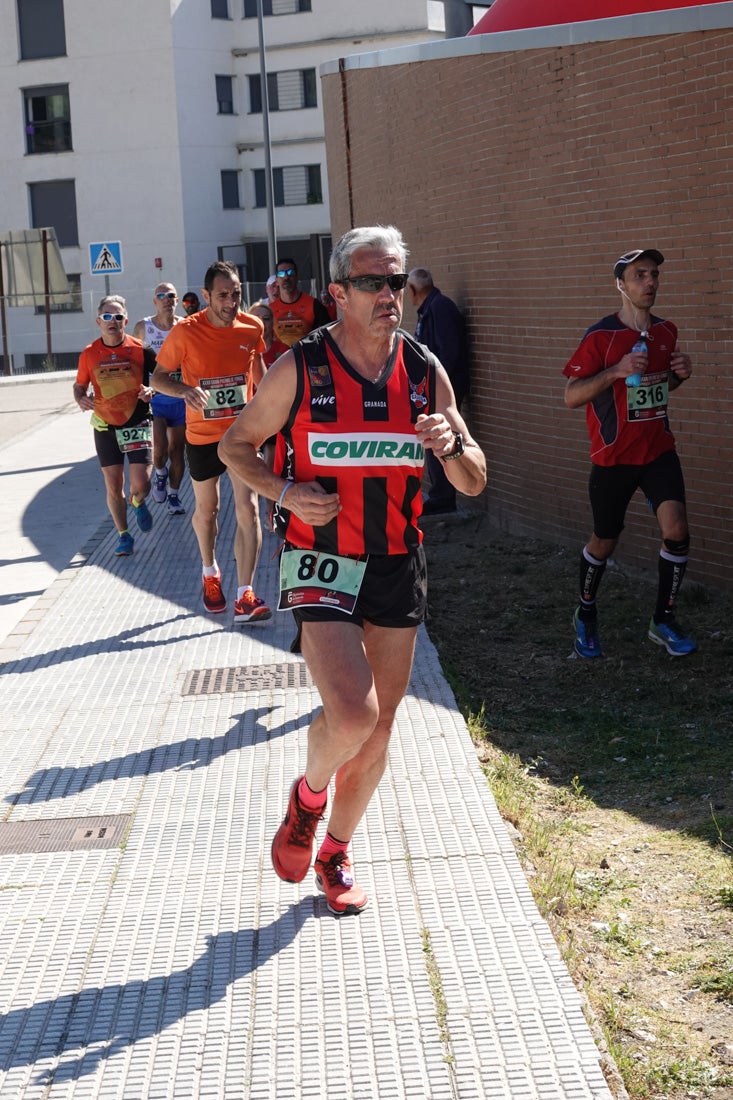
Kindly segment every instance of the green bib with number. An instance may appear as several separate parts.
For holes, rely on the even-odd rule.
[[[229,377],[207,378],[200,380],[200,385],[207,393],[208,400],[203,412],[204,419],[234,418],[245,407],[247,398],[247,378],[243,373]]]
[[[280,589],[279,610],[290,610],[300,607],[332,607],[349,614],[353,612],[366,569],[367,559],[357,559],[334,554],[285,546],[281,554],[280,565]]]
[[[635,421],[660,417],[666,414],[669,388],[667,372],[644,375],[641,385],[627,388],[628,421]]]
[[[121,451],[125,453],[150,448],[152,444],[152,425],[150,421],[144,421],[134,426],[118,428],[115,431],[118,445]]]

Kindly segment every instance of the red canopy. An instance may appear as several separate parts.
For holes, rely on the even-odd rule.
[[[495,0],[490,9],[468,33],[479,34],[584,21],[639,13],[700,6],[718,0],[697,0],[696,4],[687,0],[594,0],[592,17],[588,13],[589,3],[585,0]]]

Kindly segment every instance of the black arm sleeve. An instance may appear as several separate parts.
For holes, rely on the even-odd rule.
[[[150,378],[157,364],[154,351],[146,345],[143,350],[144,351],[143,364],[143,382],[145,386],[150,386]]]

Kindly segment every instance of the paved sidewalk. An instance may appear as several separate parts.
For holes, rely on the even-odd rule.
[[[269,843],[282,817],[291,780],[303,769],[306,725],[319,700],[301,660],[288,651],[293,632],[289,613],[249,628],[234,629],[230,615],[207,617],[200,602],[199,560],[189,519],[193,501],[187,480],[182,495],[190,514],[175,518],[155,504],[153,532],[136,535],[134,557],[113,558],[114,533],[102,505],[98,527],[1,643],[0,726],[2,757],[0,841],[0,1100],[141,1098],[263,1100],[403,1100],[549,1100],[611,1097],[582,1005],[546,924],[540,917],[427,634],[421,630],[410,690],[399,712],[387,772],[353,843],[354,868],[372,901],[360,917],[332,918],[309,877],[298,887],[280,882],[270,866]],[[234,600],[230,496],[225,494],[219,546],[226,595]],[[257,582],[257,594],[276,600],[275,538],[266,532]]]
[[[0,377],[0,481],[3,505],[0,516],[0,641],[29,613],[34,604],[100,524],[107,512],[104,487],[93,443],[88,414],[82,414],[72,399],[73,372],[16,377]]]

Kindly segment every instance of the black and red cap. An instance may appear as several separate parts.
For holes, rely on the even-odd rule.
[[[615,278],[620,278],[629,264],[634,262],[642,257],[649,256],[658,265],[664,264],[664,256],[659,250],[652,248],[630,250],[620,257],[614,264],[613,273]]]

